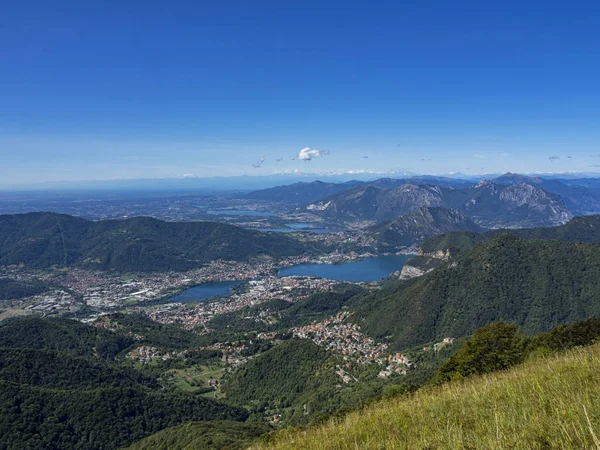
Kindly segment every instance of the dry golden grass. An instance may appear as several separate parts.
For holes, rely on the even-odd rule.
[[[255,444],[254,449],[507,449],[600,449],[600,344],[585,348],[577,349],[564,354],[531,361],[508,372],[496,373],[419,391],[412,398],[401,398],[380,402],[368,408],[305,430],[292,430],[275,433],[268,441]]]

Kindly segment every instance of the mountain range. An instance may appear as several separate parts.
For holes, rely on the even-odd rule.
[[[381,188],[395,188],[407,184],[428,184],[446,187],[463,188],[467,188],[473,184],[468,181],[442,177],[428,176],[419,176],[421,177],[401,178],[384,178],[368,181],[355,180],[339,183],[318,181],[308,182],[301,182],[269,188],[248,193],[243,196],[243,198],[257,200],[276,202],[299,205],[305,205],[354,187],[371,185]]]
[[[187,270],[217,259],[244,261],[259,257],[279,257],[302,254],[307,251],[306,246],[296,240],[281,234],[257,232],[226,224],[213,222],[168,222],[146,217],[139,217],[123,220],[108,220],[95,222],[71,216],[52,213],[27,213],[29,214],[0,215],[0,265],[24,264],[34,268],[45,268],[54,266],[135,272],[178,270]]]
[[[600,190],[593,180],[558,180],[507,173],[492,180],[483,180],[477,183],[457,179],[438,177],[417,177],[402,179],[385,178],[368,182],[347,182],[342,184],[315,182],[276,187],[246,194],[247,199],[276,201],[281,203],[303,207],[331,221],[389,221],[420,207],[442,207],[461,211],[480,226],[488,228],[513,228],[553,226],[565,223],[575,215],[587,215],[600,212]]]

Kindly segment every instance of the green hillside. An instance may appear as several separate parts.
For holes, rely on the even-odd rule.
[[[118,354],[134,343],[134,339],[130,336],[120,333],[112,333],[106,330],[95,328],[76,321],[57,318],[49,319],[31,318],[9,320],[0,324],[0,348],[43,349],[50,350],[67,351],[73,355],[85,357],[96,356],[103,359],[112,359]]]
[[[247,415],[242,411],[199,396],[195,397],[137,387],[123,387],[58,389],[54,387],[41,387],[0,380],[0,447],[10,449],[35,448],[86,449],[92,448],[115,449],[130,444],[162,429],[185,422],[204,420],[243,420]]]
[[[140,373],[130,368],[122,368],[97,359],[74,356],[70,352],[33,349],[14,349],[0,348],[0,380],[7,382],[23,385],[62,389],[87,389],[111,387],[138,387],[142,385],[153,388],[159,387],[155,380]]]
[[[374,396],[383,389],[384,382],[376,377],[379,367],[354,364],[348,367],[347,362],[340,354],[326,350],[309,340],[292,339],[284,342],[259,355],[228,376],[225,380],[223,388],[228,403],[248,409],[251,413],[264,414],[265,412],[281,414],[281,422],[291,425],[304,425],[344,409],[356,408],[366,399]],[[349,382],[344,382],[336,372],[343,367],[349,377]]]
[[[252,449],[392,449],[396,448],[443,449],[529,449],[598,448],[600,432],[600,382],[597,375],[600,370],[600,344],[590,347],[574,349],[566,353],[530,361],[509,371],[499,372],[420,390],[412,396],[396,398],[371,405],[367,408],[330,421],[320,426],[301,431],[293,430],[278,432],[267,441],[257,442]]]
[[[40,281],[24,281],[7,278],[0,278],[0,301],[18,299],[40,294],[48,290],[49,286]]]
[[[450,249],[453,254],[461,251],[468,250],[481,241],[491,239],[501,234],[509,233],[524,239],[550,239],[568,242],[591,243],[600,243],[600,215],[584,216],[574,218],[564,225],[553,227],[493,230],[486,233],[477,233],[465,231],[460,231],[452,232],[433,237],[424,242],[421,247],[422,251],[426,253]]]
[[[260,256],[279,257],[301,254],[306,251],[305,246],[292,238],[275,233],[263,233],[246,230],[235,226],[213,222],[167,222],[147,217],[140,217],[124,220],[109,220],[94,222],[71,216],[52,213],[31,213],[0,216],[0,265],[21,264],[35,268],[45,268],[53,266],[75,266],[89,269],[110,270],[133,272],[179,270],[187,270],[216,259],[243,261]]]
[[[113,331],[89,326],[72,320],[28,318],[10,320],[0,325],[0,448],[13,449],[29,448],[86,449],[91,448],[114,449],[130,444],[165,428],[192,421],[221,420],[246,420],[247,412],[198,395],[191,395],[164,386],[160,378],[161,374],[171,367],[186,367],[215,357],[214,352],[189,351],[184,358],[169,360],[142,370],[135,368],[131,361],[124,357],[125,352],[137,345],[158,345],[162,348],[194,348],[196,334],[178,328],[145,321],[138,315],[126,316],[116,315],[110,319]],[[132,338],[133,330],[147,334],[141,341]]]
[[[379,292],[353,303],[363,331],[375,337],[388,340],[397,350],[426,342],[471,334],[476,328],[498,320],[514,321],[528,333],[546,331],[558,325],[600,315],[600,246],[595,244],[579,244],[549,240],[525,240],[505,233],[474,247],[468,252],[422,277],[406,282],[390,283]]]
[[[466,250],[470,250],[474,245],[486,239],[485,235],[481,233],[462,231],[456,231],[454,232],[445,233],[431,238],[422,243],[420,248],[423,253],[433,253],[441,250],[443,251],[450,250],[451,254],[455,255]]]
[[[275,347],[245,364],[226,380],[223,389],[229,402],[238,406],[244,406],[251,411],[260,412],[268,406],[278,410],[287,408],[308,402],[313,406],[310,398],[302,398],[302,392],[308,392],[318,389],[323,393],[327,392],[325,398],[329,397],[329,389],[337,383],[334,372],[336,357],[310,341],[293,339]],[[292,408],[289,413],[296,416],[294,422],[304,423],[302,408]]]
[[[166,429],[144,439],[130,446],[127,450],[220,450],[224,449],[231,450],[246,448],[258,437],[272,429],[264,422],[248,422],[244,423],[229,421],[212,421],[210,422],[193,422]]]

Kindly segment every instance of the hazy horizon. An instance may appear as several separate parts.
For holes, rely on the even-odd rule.
[[[538,172],[530,173],[503,172],[479,174],[451,173],[434,174],[430,173],[358,171],[345,172],[314,173],[306,172],[262,174],[250,174],[230,176],[197,176],[146,178],[121,178],[89,180],[71,180],[45,181],[36,183],[10,184],[0,182],[0,192],[21,191],[54,191],[83,189],[92,192],[96,190],[105,191],[124,189],[125,190],[154,191],[191,190],[195,189],[209,191],[249,191],[278,186],[282,186],[300,182],[310,182],[319,181],[331,183],[342,183],[352,181],[368,182],[384,178],[403,179],[422,178],[463,180],[473,182],[484,180],[491,180],[506,174],[514,174],[533,178],[538,177],[553,179],[600,178],[600,173],[590,172],[550,172],[542,173]]]

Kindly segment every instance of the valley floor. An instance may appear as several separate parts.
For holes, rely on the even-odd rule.
[[[403,397],[378,403],[365,409],[311,428],[278,432],[265,441],[255,444],[254,449],[512,449],[600,449],[600,344],[589,347],[576,349],[561,355],[536,359],[509,371],[469,379],[419,391],[413,397]]]

